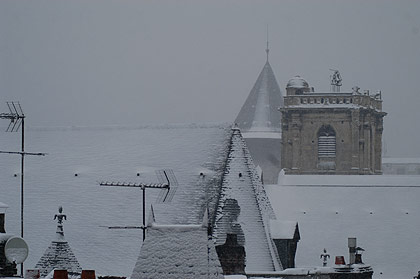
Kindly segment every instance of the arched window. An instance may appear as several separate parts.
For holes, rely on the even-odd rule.
[[[318,132],[318,158],[335,158],[336,156],[336,134],[334,130],[331,126],[327,125],[328,126],[322,126]]]

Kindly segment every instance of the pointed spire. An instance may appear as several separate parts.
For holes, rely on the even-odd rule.
[[[268,23],[267,25],[267,29],[266,40],[267,38],[266,43],[266,51],[265,49],[267,57],[267,63],[269,59],[269,38],[268,27]]]
[[[239,113],[235,121],[242,132],[274,132],[273,136],[278,137],[278,135],[281,131],[281,115],[278,110],[279,108],[283,107],[283,100],[281,91],[274,75],[274,73],[270,65],[267,60],[253,87]]]

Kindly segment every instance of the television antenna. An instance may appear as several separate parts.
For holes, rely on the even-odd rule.
[[[147,230],[145,213],[146,211],[146,188],[157,189],[167,189],[165,196],[161,197],[161,201],[164,202],[172,199],[174,192],[171,187],[171,180],[175,182],[175,186],[177,183],[175,177],[172,170],[162,170],[156,172],[161,181],[163,176],[165,182],[155,183],[147,183],[139,182],[141,183],[123,182],[113,182],[103,181],[98,184],[101,186],[130,187],[134,187],[141,188],[143,194],[142,198],[142,202],[143,212],[142,211],[143,222],[142,226],[138,227],[139,226],[126,226],[122,227],[116,226],[107,228],[112,229],[142,229],[143,233],[143,241],[145,240],[146,228]]]
[[[0,153],[7,154],[16,154],[21,155],[21,236],[23,239],[24,233],[24,158],[26,155],[45,156],[47,153],[35,153],[25,152],[24,143],[25,133],[24,135],[25,128],[24,130],[25,125],[24,124],[25,116],[19,102],[6,102],[8,107],[9,111],[8,113],[0,113],[0,119],[6,119],[11,120],[5,132],[17,132],[22,126],[21,133],[21,151],[0,151]],[[21,264],[21,277],[23,277],[23,261]]]

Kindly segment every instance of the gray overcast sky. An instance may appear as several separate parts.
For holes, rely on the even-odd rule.
[[[339,69],[343,77],[343,91],[350,91],[354,85],[373,91],[383,90],[384,109],[388,114],[385,119],[385,139],[388,156],[420,156],[419,142],[420,92],[418,85],[420,77],[420,1],[196,1],[29,1],[1,0],[0,5],[0,110],[6,111],[5,101],[15,100],[21,101],[30,126],[107,125],[191,122],[222,122],[234,120],[265,62],[266,24],[270,31],[270,61],[283,92],[288,79],[297,74],[301,75],[318,91],[329,90],[329,68]]]

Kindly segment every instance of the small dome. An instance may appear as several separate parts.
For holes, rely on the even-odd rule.
[[[300,88],[298,89],[305,88],[309,88],[309,86],[306,80],[305,80],[301,77],[297,75],[298,76],[296,76],[289,80],[287,84],[287,88]]]

